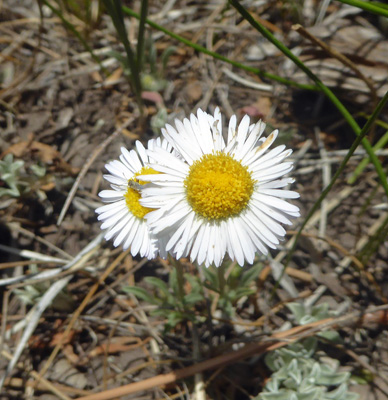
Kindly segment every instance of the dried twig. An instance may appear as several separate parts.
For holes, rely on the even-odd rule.
[[[382,306],[372,307],[363,314],[356,312],[336,318],[329,318],[301,326],[294,327],[286,331],[276,332],[264,341],[257,343],[251,343],[238,350],[227,353],[166,374],[159,375],[139,382],[136,382],[113,389],[79,398],[76,400],[107,400],[133,393],[167,385],[175,382],[178,380],[189,377],[206,370],[213,369],[230,364],[254,355],[260,354],[280,348],[304,338],[314,335],[319,332],[336,327],[358,322],[359,326],[363,324],[369,324],[371,320],[375,319],[375,314],[379,315],[382,313],[386,314],[388,309],[388,304]]]

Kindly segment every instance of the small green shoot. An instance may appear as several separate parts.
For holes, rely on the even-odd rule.
[[[196,323],[200,320],[194,311],[196,306],[204,301],[204,297],[202,285],[198,279],[190,274],[184,274],[184,284],[190,286],[190,293],[185,293],[181,299],[180,293],[177,272],[175,268],[170,271],[168,284],[160,278],[154,277],[147,277],[143,280],[150,286],[151,290],[147,290],[140,287],[128,286],[123,288],[123,291],[134,295],[139,299],[157,307],[150,314],[160,316],[166,319],[164,331],[167,332],[174,328],[178,323],[189,321]]]
[[[224,277],[224,268],[217,269],[216,267],[202,268],[205,279],[204,286],[208,289],[218,294],[219,295],[217,307],[229,317],[234,316],[237,302],[245,296],[250,296],[258,290],[254,284],[262,268],[262,264],[257,264],[249,268],[242,268],[236,265],[234,266],[232,271],[226,279]]]

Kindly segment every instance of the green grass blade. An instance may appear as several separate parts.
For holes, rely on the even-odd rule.
[[[125,49],[128,61],[128,64],[131,71],[131,81],[133,89],[134,90],[141,114],[143,114],[143,104],[141,96],[142,91],[140,74],[138,66],[138,62],[135,55],[129,42],[127,33],[124,21],[124,16],[122,11],[122,7],[121,0],[102,0],[105,7],[112,20],[119,38]]]
[[[370,157],[365,157],[359,164],[356,168],[353,174],[348,180],[348,184],[354,184],[357,179],[359,176],[363,171],[370,161]],[[384,147],[388,142],[388,130],[379,140],[373,148],[374,152]]]
[[[84,47],[90,54],[93,59],[98,63],[102,71],[107,75],[107,71],[104,66],[103,66],[99,57],[95,55],[92,48],[90,47],[86,41],[82,36],[77,30],[72,23],[67,20],[64,16],[62,12],[54,7],[46,0],[42,0],[43,4],[45,4],[53,13],[59,17],[67,29],[69,29],[80,42]]]
[[[345,4],[351,5],[355,7],[363,9],[363,10],[371,12],[378,15],[383,16],[388,18],[388,12],[387,5],[383,3],[375,2],[369,2],[358,0],[336,0],[338,1]]]
[[[187,39],[177,34],[176,34],[148,19],[146,19],[146,23],[153,28],[162,32],[174,39],[194,49],[199,52],[206,54],[216,59],[223,61],[236,67],[252,73],[264,78],[270,79],[289,86],[297,87],[301,89],[317,91],[318,89],[315,85],[301,84],[287,79],[264,71],[257,68],[251,67],[238,62],[232,60],[218,53],[209,50],[199,45],[194,43]],[[136,18],[140,20],[140,16],[130,8],[123,6],[123,12],[128,15]]]
[[[142,0],[141,3],[141,10],[139,24],[138,36],[137,53],[138,66],[139,70],[142,70],[142,66],[144,57],[144,40],[146,19],[148,11],[148,0]]]
[[[362,131],[355,120],[346,108],[329,88],[321,82],[319,78],[296,56],[266,28],[253,18],[251,14],[236,0],[230,0],[230,2],[242,16],[246,20],[258,31],[279,49],[301,69],[316,85],[329,99],[333,103],[343,116],[358,137],[360,136]],[[375,168],[384,189],[388,197],[388,186],[387,177],[377,157],[374,152],[372,147],[366,137],[363,137],[361,142],[368,154]]]
[[[365,265],[370,259],[377,251],[381,243],[385,241],[388,235],[388,216],[386,216],[377,230],[369,239],[368,242],[358,256],[361,261]]]

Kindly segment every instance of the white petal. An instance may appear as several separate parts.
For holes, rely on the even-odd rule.
[[[260,184],[260,188],[271,189],[282,188],[288,185],[293,183],[295,180],[292,178],[284,178],[280,180],[276,180],[263,183]]]
[[[204,228],[204,232],[200,246],[197,259],[198,263],[201,264],[204,262],[207,257],[208,251],[209,239],[210,233],[209,224],[206,224]],[[208,262],[205,266],[209,266]]]
[[[105,165],[105,167],[111,174],[115,176],[120,177],[123,179],[130,179],[133,175],[131,171],[121,162],[117,160],[115,160]]]
[[[234,138],[236,137],[237,133],[236,129],[237,121],[236,115],[232,115],[229,122],[228,131],[227,144],[231,143]]]
[[[112,209],[116,209],[122,205],[123,204],[125,204],[125,200],[123,199],[122,201],[111,203],[104,205],[96,209],[95,212],[99,214],[102,213],[103,213]]]
[[[131,224],[134,219],[134,217],[130,214],[126,214],[118,223],[114,225],[106,232],[105,236],[104,236],[106,240],[109,240],[116,236],[120,231],[124,227],[129,224]]]
[[[254,156],[251,160],[258,160],[267,150],[272,144],[278,136],[278,132],[279,131],[275,130],[265,139],[260,139],[260,141],[263,140],[261,144],[256,148],[253,150]],[[251,168],[254,168],[253,164]]]
[[[170,125],[166,125],[166,129],[162,129],[162,133],[166,138],[173,146],[173,147],[177,148],[179,152],[184,158],[188,162],[193,160],[192,156],[191,156],[183,136],[178,135],[178,134],[174,128]]]
[[[292,222],[281,212],[275,210],[268,205],[267,205],[263,203],[258,203],[257,208],[259,208],[262,212],[266,213],[269,217],[281,223],[288,225],[292,225]]]
[[[250,237],[247,233],[245,229],[242,225],[240,219],[234,217],[233,221],[234,227],[241,244],[241,246],[243,250],[244,255],[244,259],[248,261],[251,265],[254,261],[255,253],[255,248]]]
[[[286,162],[281,164],[280,164],[267,169],[268,170],[261,171],[257,171],[253,173],[252,174],[252,178],[258,181],[259,183],[265,181],[276,179],[288,173],[292,170],[293,166],[291,162]]]
[[[252,151],[258,139],[259,139],[263,132],[265,128],[265,124],[260,121],[254,125],[253,126],[244,144],[239,151],[235,153],[235,155],[237,159],[241,159],[243,165],[248,165],[248,160],[253,153]]]
[[[194,237],[197,233],[197,232],[201,225],[201,221],[196,217],[194,212],[191,212],[187,219],[185,220],[186,228],[181,238],[175,247],[175,250],[178,258],[185,256],[187,256],[191,248]]]
[[[122,163],[126,165],[133,173],[133,174],[141,170],[142,166],[142,165],[137,154],[134,150],[129,151],[125,148],[121,146],[121,150],[122,154],[120,155],[120,159]]]
[[[269,228],[266,223],[267,222],[268,222],[269,217],[265,217],[268,219],[263,219],[259,217],[262,216],[262,215],[259,209],[254,209],[256,208],[252,207],[253,212],[249,214],[248,219],[251,221],[252,225],[256,227],[256,229],[260,232],[260,236],[264,236],[266,239],[272,243],[277,244],[279,243],[279,241],[275,234]],[[274,224],[281,226],[272,220],[271,220]]]
[[[137,233],[139,226],[141,223],[141,221],[137,218],[133,218],[131,228],[123,244],[123,248],[124,250],[128,249],[131,245],[135,236]]]
[[[259,193],[277,197],[282,198],[295,199],[300,197],[299,193],[292,191],[281,189],[283,190],[275,189],[265,189],[259,188]]]
[[[135,256],[139,253],[144,238],[148,236],[148,232],[147,232],[145,224],[139,223],[139,227],[134,237],[133,241],[131,245],[131,254]]]
[[[228,222],[228,227],[227,231],[228,233],[230,246],[234,249],[233,250],[234,257],[239,265],[243,267],[244,261],[244,253],[239,239],[233,223],[233,219],[229,219]]]
[[[248,133],[250,121],[249,115],[245,115],[240,123],[238,127],[236,142],[237,142],[237,146],[236,153],[237,153],[242,149],[246,139]],[[236,157],[239,159],[243,158],[242,157],[236,154]]]
[[[124,192],[120,192],[113,190],[104,190],[99,193],[99,195],[100,197],[109,201],[117,201],[122,200],[123,196],[126,193]]]
[[[278,209],[284,212],[288,213],[290,212],[297,213],[299,212],[299,208],[283,200],[279,199],[276,197],[268,196],[260,193],[256,194],[254,192],[253,196],[256,200],[265,204],[269,205],[274,208]]]
[[[203,236],[204,236],[206,228],[206,223],[203,223],[200,227],[197,234],[196,238],[194,239],[193,246],[190,253],[190,258],[193,263],[196,259],[200,250],[201,245]]]
[[[103,176],[105,180],[116,185],[120,185],[124,187],[128,186],[127,185],[128,180],[124,178],[111,175],[105,174]]]
[[[142,160],[143,165],[147,164],[148,162],[148,157],[146,153],[146,151],[142,143],[138,140],[135,143],[138,154],[139,155],[141,160]]]
[[[101,213],[100,214],[98,217],[98,220],[104,220],[111,217],[111,216],[115,216],[125,211],[125,212],[129,212],[127,207],[124,200],[124,202],[117,202],[112,204],[116,207],[112,207],[111,209]],[[118,218],[117,216],[116,219]]]
[[[169,240],[167,244],[166,249],[168,251],[174,248],[176,244],[183,234],[186,229],[190,230],[190,226],[186,225],[190,225],[190,221],[194,218],[190,218],[190,214],[186,220],[181,224],[177,228],[174,233]],[[181,257],[177,255],[177,259]]]

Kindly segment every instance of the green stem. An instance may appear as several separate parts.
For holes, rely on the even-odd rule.
[[[318,209],[324,199],[330,191],[338,178],[342,172],[345,168],[349,160],[354,152],[368,132],[383,108],[388,101],[388,91],[381,100],[372,114],[368,119],[366,123],[362,129],[359,136],[355,140],[352,145],[344,159],[337,170],[328,186],[324,189],[318,199],[313,206],[304,220],[295,238],[293,245],[288,254],[284,266],[283,273],[289,262],[296,248],[297,243],[300,237],[303,230],[307,224],[310,219]]]
[[[348,184],[354,184],[358,177],[363,171],[370,161],[370,157],[365,157],[359,164],[356,168],[353,174],[348,180]],[[373,147],[373,150],[376,151],[384,147],[388,142],[388,130],[379,140]]]
[[[229,0],[230,2],[242,16],[246,20],[258,31],[285,54],[290,59],[304,72],[329,99],[333,103],[343,116],[358,137],[360,136],[362,131],[355,120],[346,108],[328,87],[324,85],[316,75],[296,56],[268,30],[252,17],[252,15],[236,0]],[[387,196],[388,196],[388,186],[387,177],[378,159],[373,150],[372,146],[364,135],[362,138],[361,142],[369,156],[375,168]]]
[[[226,283],[225,276],[225,262],[224,260],[218,268],[217,269],[218,281],[219,287],[219,291],[220,297],[223,297],[225,292]]]
[[[104,5],[110,16],[114,25],[120,40],[124,46],[126,52],[128,63],[131,73],[131,79],[132,87],[135,93],[136,99],[140,110],[140,114],[143,115],[144,114],[143,107],[143,103],[141,95],[142,91],[140,74],[138,66],[138,62],[129,42],[127,33],[124,21],[124,16],[123,14],[121,0],[103,0]]]
[[[158,30],[186,45],[194,49],[199,52],[206,54],[216,59],[223,61],[236,67],[255,74],[261,77],[267,78],[281,83],[290,86],[297,87],[301,89],[317,91],[319,89],[313,85],[301,84],[261,70],[257,68],[251,67],[229,59],[221,54],[211,51],[197,44],[196,44],[185,38],[172,32],[165,28],[146,18],[145,22],[153,28]],[[140,19],[139,15],[131,9],[123,6],[123,12],[128,15]]]
[[[273,289],[272,295],[274,295],[278,287],[288,265],[296,249],[300,237],[308,222],[320,206],[322,202],[330,191],[338,178],[345,168],[349,160],[358,146],[359,146],[362,140],[366,135],[377,118],[381,111],[388,101],[388,90],[373,112],[362,129],[360,135],[356,138],[344,159],[337,170],[328,186],[323,191],[305,218],[294,239],[293,245],[289,251],[284,263],[282,272]]]
[[[339,1],[346,4],[351,5],[355,7],[363,9],[363,10],[368,11],[381,16],[388,17],[388,14],[387,5],[383,3],[375,2],[371,2],[369,1],[367,2],[359,0],[337,0]]]
[[[182,264],[179,259],[174,262],[176,268],[177,274],[178,291],[178,295],[181,305],[182,303],[183,308],[185,308],[184,299],[185,294],[184,289],[184,269]]]

